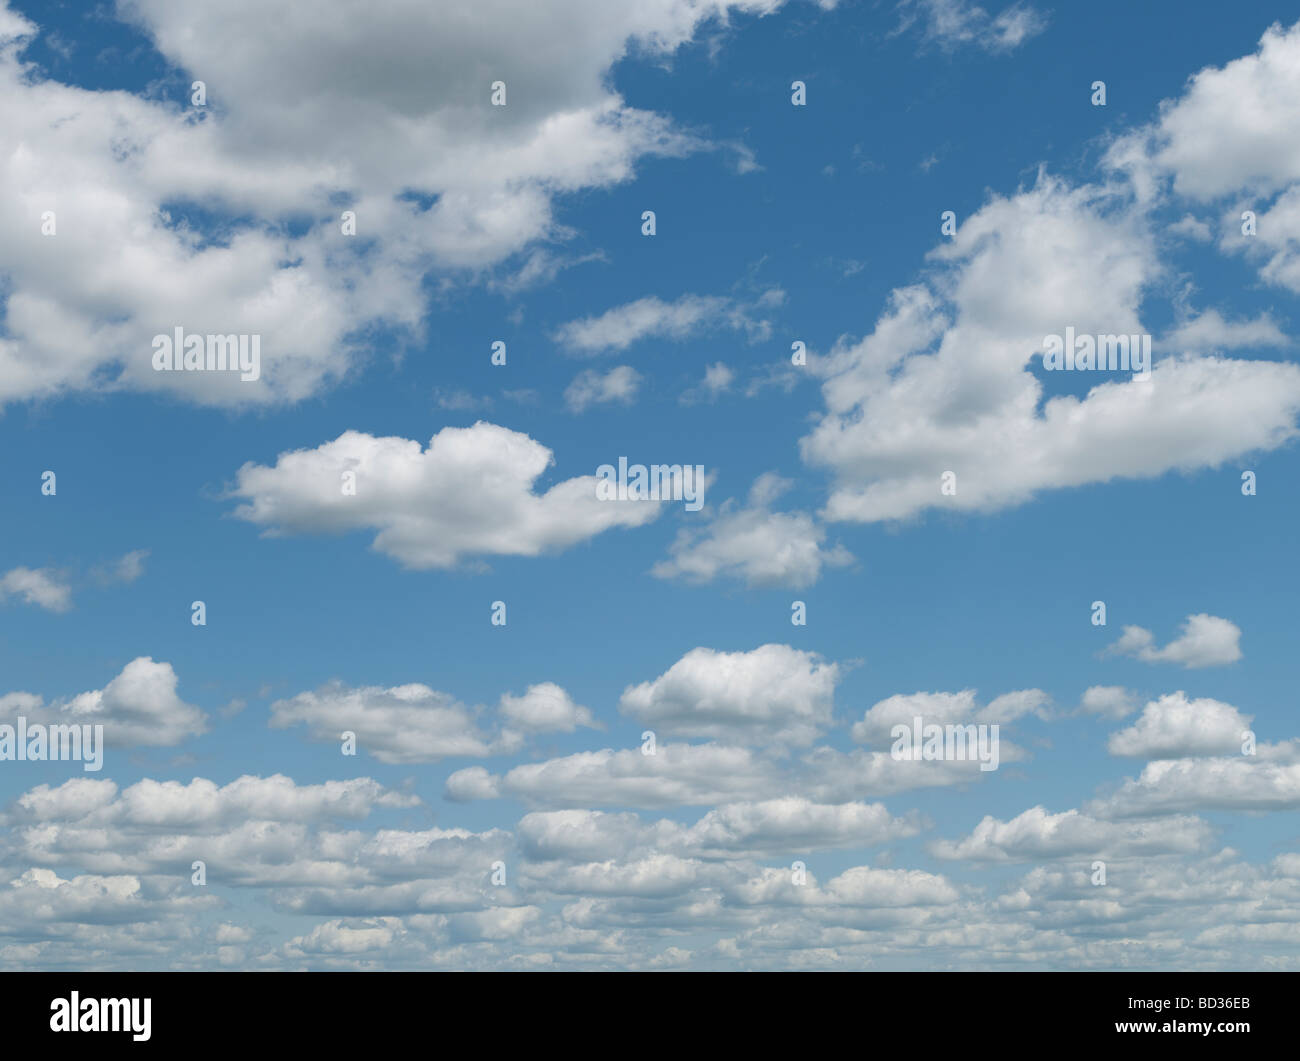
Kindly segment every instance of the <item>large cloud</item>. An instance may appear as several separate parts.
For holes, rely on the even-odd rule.
[[[0,342],[0,401],[112,386],[174,391],[200,402],[227,404],[299,400],[344,374],[365,355],[364,335],[376,325],[413,330],[423,318],[421,278],[433,270],[481,270],[566,233],[553,214],[556,195],[627,180],[645,155],[679,155],[708,146],[657,114],[629,107],[610,85],[609,68],[631,51],[664,57],[692,38],[703,23],[736,12],[771,13],[783,0],[565,0],[549,7],[494,0],[473,5],[375,0],[360,20],[346,0],[315,3],[120,0],[118,12],[142,28],[174,70],[166,86],[173,102],[58,83],[25,66],[21,55],[38,27],[0,6],[0,120],[15,148],[0,167],[0,219],[9,235],[0,251],[7,335]],[[263,371],[257,383],[215,372],[153,372],[150,339],[177,326],[195,333],[262,335]],[[521,271],[544,276],[554,255],[541,249]],[[208,106],[188,106],[192,79],[207,83]],[[356,237],[341,235],[342,207],[356,212]],[[492,84],[507,85],[506,106],[491,105]],[[56,235],[41,234],[44,212],[56,213]],[[213,220],[195,229],[186,221],[194,208]]]
[[[1212,467],[1251,451],[1276,448],[1294,437],[1300,405],[1300,367],[1287,363],[1189,355],[1155,349],[1155,369],[1148,380],[1083,372],[1087,395],[1052,394],[1033,369],[1048,334],[1144,334],[1139,311],[1145,288],[1161,274],[1144,216],[1114,189],[1073,186],[1041,174],[1034,186],[1009,198],[995,197],[960,226],[954,239],[931,253],[939,270],[929,283],[896,290],[872,334],[859,343],[839,346],[819,365],[828,412],[800,444],[805,461],[831,469],[836,481],[824,513],[831,519],[869,522],[902,519],[935,507],[988,511],[1019,503],[1043,490]],[[945,472],[955,472],[955,493],[940,492]]]

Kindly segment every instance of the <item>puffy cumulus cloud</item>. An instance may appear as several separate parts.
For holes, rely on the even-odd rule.
[[[387,688],[372,686],[353,688],[336,681],[314,690],[272,703],[270,725],[278,729],[304,724],[313,740],[337,742],[344,731],[356,733],[358,750],[368,752],[384,763],[433,762],[453,756],[483,756],[516,750],[521,741],[508,732],[492,735],[479,728],[473,710],[446,694],[417,683]]]
[[[527,813],[517,824],[515,834],[521,851],[531,860],[541,862],[559,860],[590,862],[607,860],[625,856],[631,851],[647,844],[647,838],[657,836],[663,829],[643,825],[638,815],[629,812],[613,813],[584,809],[565,809]],[[670,830],[677,824],[664,821],[656,824]]]
[[[981,770],[977,741],[971,741],[966,759],[948,759],[896,758],[892,753],[859,749],[846,752],[827,746],[818,746],[802,757],[795,774],[801,789],[817,800],[835,802],[861,798],[885,796],[930,787],[964,786],[989,781],[997,770]],[[999,735],[996,754],[999,765],[1027,760],[1028,755],[1022,748]]]
[[[1300,118],[1297,61],[1300,56],[1300,22],[1286,28],[1277,23],[1264,32],[1255,53],[1195,74],[1180,97],[1163,102],[1157,120],[1116,140],[1106,155],[1109,166],[1130,176],[1141,199],[1156,202],[1170,177],[1174,193],[1198,203],[1211,203],[1223,211],[1220,250],[1243,254],[1258,264],[1260,276],[1268,284],[1300,293],[1300,151],[1291,132]],[[1257,213],[1257,234],[1244,239],[1239,215],[1247,208]],[[1264,329],[1256,329],[1255,342],[1264,345]],[[1255,200],[1275,197],[1271,205]]]
[[[515,861],[507,834],[456,829],[333,831],[323,824],[237,815],[202,835],[94,817],[94,808],[120,803],[109,783],[80,782],[40,794],[66,818],[19,826],[4,833],[5,857],[97,865],[89,874],[35,868],[10,874],[0,906],[0,965],[29,968],[69,963],[77,946],[107,966],[269,968],[652,968],[674,961],[670,948],[689,934],[691,968],[932,968],[936,963],[963,968],[1108,968],[1135,963],[1163,968],[1260,967],[1285,959],[1300,890],[1300,858],[1287,853],[1260,865],[1244,864],[1232,850],[1210,851],[1208,826],[1193,817],[1123,822],[1035,808],[1006,823],[987,817],[966,839],[938,845],[934,853],[953,861],[1042,863],[991,888],[973,886],[923,869],[849,862],[832,875],[794,872],[789,860],[819,850],[891,843],[916,827],[875,804],[820,804],[791,796],[725,803],[690,823],[581,809],[527,813],[515,829]],[[229,886],[258,889],[280,915],[318,919],[304,927],[256,928],[230,919],[215,897],[195,899],[181,872],[201,842]],[[1098,856],[1119,861],[1104,890],[1092,887],[1090,861]],[[491,864],[502,858],[512,867],[507,889],[490,886]],[[51,827],[80,827],[51,840]]]
[[[583,809],[532,812],[521,819],[515,831],[520,847],[531,861],[603,862],[660,852],[691,859],[724,860],[776,857],[830,849],[872,846],[915,835],[922,828],[918,817],[896,818],[880,803],[851,802],[840,804],[818,803],[803,797],[792,796],[774,799],[731,803],[712,809],[690,826],[666,819],[644,824],[636,814],[603,812]]]
[[[1272,744],[1260,743],[1253,755],[1161,759],[1146,764],[1138,778],[1126,780],[1111,793],[1097,799],[1084,808],[1088,813],[1115,819],[1184,813],[1201,810],[1270,811],[1300,808],[1300,740]]]
[[[780,288],[772,288],[748,302],[720,296],[684,295],[671,303],[652,296],[611,308],[599,316],[582,318],[561,325],[553,334],[553,339],[566,352],[576,356],[593,356],[625,349],[645,339],[659,338],[678,342],[704,335],[723,327],[746,333],[751,341],[763,341],[771,335],[771,324],[762,312],[780,305],[786,296]]]
[[[637,749],[604,749],[579,753],[511,768],[503,777],[488,774],[479,766],[453,773],[446,781],[446,794],[452,799],[514,797],[535,804],[558,807],[606,806],[610,805],[652,807],[703,805],[763,797],[775,782],[776,766],[747,749],[710,743],[702,745],[658,743],[652,756]]]
[[[60,572],[48,568],[36,569],[16,567],[0,575],[0,603],[8,597],[18,597],[23,603],[35,605],[49,611],[61,613],[72,609],[72,588]]]
[[[1254,54],[1233,60],[1221,68],[1207,67],[1192,77],[1180,98],[1164,103],[1158,121],[1132,135],[1144,141],[1152,161],[1161,173],[1172,175],[1174,190],[1182,196],[1206,202],[1240,190],[1273,193],[1300,179],[1300,149],[1293,132],[1300,117],[1300,23],[1287,28],[1275,24],[1264,33]]]
[[[554,683],[545,682],[530,686],[523,695],[517,697],[507,693],[500,698],[499,712],[506,722],[523,730],[534,732],[572,732],[579,727],[598,728],[598,724],[589,709],[575,703],[566,690]]]
[[[747,652],[721,652],[702,647],[691,650],[657,679],[626,687],[620,699],[619,710],[667,733],[762,743],[771,742],[807,745],[831,722],[834,688],[840,676],[840,666],[822,661],[817,654],[778,644],[768,644]]]
[[[121,825],[150,830],[183,826],[195,831],[215,830],[252,819],[303,822],[332,819],[362,819],[379,807],[402,808],[420,805],[417,797],[389,790],[370,777],[298,786],[291,778],[278,774],[267,777],[245,775],[223,786],[204,778],[194,778],[188,783],[144,779],[120,791],[112,780],[72,779],[58,786],[40,785],[16,799],[6,817],[10,824],[33,824],[66,821],[94,825]]]
[[[94,92],[34,76],[20,59],[24,44],[37,27],[27,23],[25,39],[14,39],[12,22],[0,44],[0,119],[22,147],[0,171],[0,219],[14,235],[0,252],[0,266],[6,274],[6,335],[0,342],[0,402],[55,395],[72,390],[129,388],[183,393],[195,401],[221,404],[297,400],[342,373],[354,354],[346,335],[376,314],[367,305],[387,308],[395,324],[415,324],[414,314],[393,303],[354,264],[332,271],[327,264],[329,242],[319,233],[291,241],[279,229],[280,211],[324,211],[325,199],[309,191],[323,176],[293,162],[262,169],[246,165],[215,134],[220,121],[191,121],[179,107],[121,92]],[[243,382],[233,373],[154,372],[152,338],[177,326],[196,333],[262,335],[263,362],[258,382]],[[228,213],[252,211],[257,221],[209,243],[180,220],[180,203],[202,201]],[[242,205],[217,199],[243,181]],[[54,213],[55,236],[43,236],[41,214]]]
[[[878,845],[917,834],[921,827],[917,817],[899,818],[892,815],[883,804],[856,801],[837,804],[818,803],[803,797],[791,796],[774,799],[728,804],[710,811],[694,824],[669,841],[704,858],[712,857],[781,855],[827,849]]]
[[[808,512],[772,512],[770,502],[788,487],[790,482],[768,472],[753,483],[747,506],[738,508],[733,498],[724,503],[706,527],[698,530],[682,529],[669,549],[671,558],[655,564],[651,573],[660,578],[679,577],[702,584],[724,575],[742,579],[747,585],[804,588],[818,581],[823,569],[851,565],[855,559],[841,544],[826,545],[826,531]]]
[[[1194,854],[1206,850],[1214,834],[1211,826],[1200,818],[1186,816],[1139,822],[1117,823],[1092,818],[1074,809],[1054,815],[1041,806],[1036,806],[1005,822],[986,815],[968,836],[959,841],[938,841],[931,846],[932,853],[939,858],[990,862],[1007,861],[1031,861],[1097,857],[1107,859],[1135,858],[1171,854]]]
[[[729,875],[725,869],[696,860],[660,852],[620,861],[591,862],[557,866],[549,869],[545,878],[545,889],[553,894],[592,897],[618,896],[649,900],[681,896],[721,882]]]
[[[104,743],[110,746],[173,746],[207,731],[207,718],[200,709],[181,700],[177,694],[178,677],[170,663],[155,662],[151,657],[137,657],[101,690],[88,691],[64,700],[46,702],[40,696],[24,692],[15,692],[0,696],[0,719],[10,723],[19,715],[25,716],[30,724],[103,724]]]
[[[335,919],[317,924],[310,932],[287,941],[285,945],[286,953],[296,957],[345,955],[352,956],[363,953],[388,951],[401,935],[405,934],[405,927],[399,918],[382,917],[349,921]]]
[[[1158,351],[1150,379],[1102,377],[1083,397],[1049,394],[1034,365],[1049,334],[1143,334],[1138,311],[1145,290],[1161,273],[1148,223],[1121,188],[1078,186],[1041,174],[1033,186],[1008,198],[996,196],[961,224],[954,239],[931,252],[936,272],[928,282],[896,290],[871,335],[812,363],[823,378],[826,413],[799,445],[805,462],[832,470],[836,480],[823,514],[828,519],[868,522],[905,519],[933,507],[986,512],[1022,503],[1038,491],[1212,467],[1245,453],[1278,447],[1295,436],[1300,403],[1300,365]],[[939,491],[944,472],[956,473],[956,494]]]
[[[475,910],[509,896],[489,887],[488,867],[510,854],[510,835],[502,830],[358,828],[337,828],[336,821],[359,821],[378,811],[416,807],[418,800],[363,778],[301,787],[280,776],[265,779],[246,777],[221,788],[201,778],[186,786],[144,781],[117,794],[114,790],[75,795],[42,787],[20,797],[10,815],[4,850],[7,862],[47,866],[74,865],[105,874],[187,879],[194,860],[203,860],[226,886],[263,889],[272,905],[288,910],[340,914]],[[86,808],[78,814],[72,805],[79,800]]]
[[[176,884],[169,888],[159,882],[147,882],[130,875],[104,876],[85,873],[65,880],[46,868],[33,868],[7,883],[8,887],[0,891],[0,930],[0,939],[20,931],[19,926],[49,925],[53,923],[93,924],[117,924],[155,921],[170,917],[195,914],[215,907],[220,902],[214,897],[195,896],[192,889],[181,890]]]
[[[1201,613],[1188,616],[1178,637],[1162,648],[1155,647],[1152,631],[1133,625],[1125,626],[1120,638],[1107,649],[1109,654],[1128,655],[1147,663],[1170,662],[1179,663],[1188,668],[1199,668],[1229,664],[1238,661],[1242,656],[1239,643],[1242,630],[1229,620]]]
[[[1220,242],[1220,249],[1230,253],[1244,253],[1248,259],[1258,264],[1259,276],[1268,284],[1300,295],[1300,185],[1295,185],[1277,198],[1269,208],[1257,212],[1257,230],[1254,236],[1244,239],[1235,226],[1228,230]]]
[[[596,404],[614,404],[631,405],[644,378],[630,366],[618,366],[603,373],[594,369],[585,371],[576,376],[566,389],[564,395],[565,402],[570,411],[579,413]]]
[[[915,718],[920,717],[925,725],[972,724],[991,724],[1006,725],[1028,715],[1049,718],[1050,697],[1039,689],[1019,690],[998,696],[981,709],[977,703],[975,690],[968,689],[953,693],[947,692],[900,694],[889,697],[872,706],[851,729],[853,740],[865,744],[886,742],[891,739],[891,731],[897,725],[905,725],[910,732]]]
[[[946,760],[896,759],[889,752],[845,751],[819,744],[794,761],[779,761],[746,748],[712,743],[700,745],[659,743],[653,756],[636,749],[604,749],[579,753],[514,767],[501,776],[477,765],[454,772],[445,782],[445,796],[454,801],[513,797],[537,806],[575,808],[616,806],[651,808],[759,801],[776,789],[797,793],[816,804],[840,804],[930,787],[960,786],[988,780],[994,772],[981,770],[978,758]],[[1025,761],[1027,753],[1009,740],[998,740],[999,763]]]
[[[443,428],[424,448],[416,441],[350,431],[314,449],[283,452],[272,467],[247,463],[240,468],[229,497],[247,499],[234,510],[237,517],[264,526],[271,535],[378,530],[372,547],[415,569],[450,568],[469,556],[532,556],[570,546],[614,527],[637,527],[657,518],[661,506],[645,502],[597,499],[595,474],[566,479],[539,495],[533,485],[554,461],[552,451],[527,435],[482,421],[468,428]],[[355,476],[355,494],[343,493],[344,472]]]
[[[957,888],[943,876],[916,870],[890,869],[856,866],[831,879],[823,887],[812,878],[805,884],[795,884],[789,869],[765,869],[761,874],[734,887],[734,900],[747,905],[789,905],[793,906],[888,909],[954,905],[960,897]]]
[[[576,703],[565,689],[550,681],[529,686],[521,696],[503,693],[491,728],[483,727],[484,708],[465,705],[450,695],[419,683],[390,687],[352,687],[335,680],[318,689],[273,702],[270,709],[271,728],[305,726],[311,739],[336,743],[344,731],[356,734],[357,748],[386,763],[422,763],[457,757],[481,757],[514,753],[522,747],[528,733],[572,732],[579,727],[602,728],[589,709]]]
[[[501,798],[501,778],[481,766],[462,768],[450,775],[445,784],[445,794],[448,799],[457,802],[494,799]]]
[[[1207,698],[1189,700],[1184,692],[1178,691],[1148,703],[1134,725],[1110,735],[1108,749],[1112,755],[1153,759],[1172,759],[1239,752],[1253,716],[1244,715],[1231,705]]]
[[[675,128],[668,118],[628,106],[611,87],[609,68],[631,52],[664,57],[692,39],[703,24],[737,13],[770,14],[783,0],[666,0],[654,3],[565,0],[545,11],[513,0],[492,0],[449,18],[450,4],[376,0],[360,25],[345,0],[316,3],[309,12],[293,2],[123,0],[116,10],[141,28],[175,70],[178,97],[193,78],[207,80],[210,105],[203,110],[120,91],[94,91],[49,79],[23,61],[38,26],[0,6],[0,122],[20,147],[0,170],[0,222],[13,236],[0,251],[0,270],[6,274],[5,337],[0,343],[0,402],[83,389],[129,388],[172,392],[206,404],[248,404],[301,400],[349,372],[365,355],[364,337],[376,324],[410,332],[421,324],[422,279],[433,272],[484,270],[568,233],[553,217],[556,196],[628,180],[644,156],[679,156],[711,146]],[[257,382],[240,382],[236,373],[153,372],[150,339],[179,325],[197,333],[261,335],[263,372]],[[187,223],[193,206],[217,219],[215,232]],[[340,207],[356,212],[356,237],[340,234]],[[506,82],[508,106],[491,106],[491,85]],[[57,236],[41,235],[40,214],[56,213]]]
[[[490,909],[452,915],[448,920],[449,935],[452,941],[507,941],[519,939],[530,926],[535,924],[542,918],[542,910],[533,906],[508,907],[501,906]]]

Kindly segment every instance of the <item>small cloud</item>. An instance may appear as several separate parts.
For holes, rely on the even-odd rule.
[[[63,613],[72,608],[71,588],[61,573],[50,568],[32,569],[24,567],[17,567],[0,576],[0,601],[11,596],[19,597],[24,603],[33,604],[52,612]]]
[[[1078,714],[1096,715],[1111,719],[1123,718],[1135,711],[1137,707],[1135,694],[1121,686],[1092,686],[1087,689],[1081,699]]]
[[[615,307],[600,315],[571,321],[559,327],[552,337],[570,355],[588,357],[625,349],[643,339],[660,338],[679,342],[723,328],[745,332],[751,343],[768,340],[772,330],[771,322],[759,315],[759,311],[781,305],[786,295],[780,288],[771,288],[752,302],[719,296],[685,295],[670,303],[652,295]]]
[[[720,361],[706,367],[705,375],[701,383],[685,391],[678,400],[683,404],[694,404],[704,401],[714,402],[719,395],[728,390],[735,379],[735,372],[724,363]]]
[[[144,561],[151,554],[148,549],[129,551],[112,564],[99,566],[92,570],[91,575],[100,585],[129,584],[139,579],[144,573]]]
[[[1121,637],[1104,651],[1108,655],[1124,655],[1149,663],[1168,662],[1179,663],[1190,669],[1229,664],[1243,657],[1239,645],[1241,630],[1229,620],[1201,613],[1188,616],[1183,625],[1181,635],[1162,648],[1155,647],[1152,631],[1135,625],[1125,626]]]
[[[965,46],[972,46],[993,54],[1008,53],[1046,29],[1048,19],[1035,9],[1023,4],[1015,4],[992,17],[986,9],[967,0],[900,0],[900,23],[892,35],[906,32],[919,22],[922,27],[923,41],[949,52]]]
[[[770,505],[793,484],[772,473],[764,473],[753,483],[745,508],[730,500],[722,505],[716,517],[700,530],[682,530],[670,548],[670,559],[657,563],[650,572],[657,578],[682,578],[700,585],[723,575],[736,578],[751,586],[786,586],[800,589],[816,583],[825,568],[853,565],[854,557],[839,544],[827,546],[826,531],[808,512],[773,512]]]
[[[435,389],[434,394],[434,401],[438,408],[447,411],[476,411],[490,409],[493,403],[491,398],[486,396],[478,397],[464,390],[446,391]]]
[[[564,397],[570,411],[580,413],[592,405],[610,403],[631,404],[643,379],[631,366],[618,366],[605,373],[590,369],[579,374],[566,389]]]
[[[1169,226],[1167,230],[1172,234],[1199,242],[1211,242],[1213,238],[1212,230],[1208,224],[1189,214]]]

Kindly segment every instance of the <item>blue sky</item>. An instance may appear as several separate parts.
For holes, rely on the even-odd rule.
[[[447,5],[307,17],[280,3],[10,4],[0,12],[5,147],[0,349],[2,714],[102,720],[109,745],[101,774],[67,762],[0,762],[0,867],[14,894],[0,909],[0,962],[7,967],[1294,968],[1300,751],[1293,725],[1294,494],[1300,158],[1292,147],[1300,34],[1276,2],[1136,10],[1117,3],[982,9],[966,1],[567,5],[553,21],[504,0],[461,22]],[[1002,765],[891,762],[877,725],[893,706],[938,721],[1001,722]],[[176,327],[262,336],[262,379],[249,384],[150,369],[150,339]],[[1154,379],[1042,369],[1040,336],[1065,329],[1153,335]],[[591,502],[580,480],[619,460],[704,466],[707,505]],[[358,468],[358,497],[339,497],[339,469]],[[351,781],[358,811],[319,787]],[[358,755],[341,756],[337,730],[358,733]],[[487,102],[498,76],[509,86],[506,108]],[[1241,729],[1256,733],[1262,751],[1240,755]],[[205,79],[209,104],[190,105],[192,80]],[[649,728],[662,753],[639,754]]]

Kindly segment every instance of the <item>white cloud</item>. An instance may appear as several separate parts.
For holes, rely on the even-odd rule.
[[[496,799],[501,797],[500,779],[481,766],[463,768],[449,776],[446,782],[445,791],[448,799],[459,802]]]
[[[88,691],[64,700],[46,702],[39,696],[24,692],[15,692],[0,696],[0,717],[9,720],[16,715],[24,715],[30,724],[102,724],[104,741],[107,746],[173,746],[207,731],[206,717],[200,709],[181,700],[177,694],[178,678],[170,663],[156,662],[150,657],[138,657],[129,663],[101,690]]]
[[[915,718],[921,717],[926,725],[973,724],[997,724],[1002,727],[1030,714],[1043,718],[1048,717],[1050,698],[1041,690],[1033,689],[1010,692],[995,698],[982,708],[977,705],[975,690],[967,689],[956,693],[940,692],[920,692],[894,695],[878,702],[866,711],[862,719],[853,725],[851,732],[854,741],[866,744],[889,742],[892,727],[902,724],[911,729]]]
[[[1300,118],[1300,82],[1295,74],[1300,61],[1300,25],[1287,28],[1275,23],[1262,35],[1257,51],[1218,67],[1207,67],[1192,77],[1181,97],[1163,102],[1158,120],[1115,141],[1106,157],[1111,168],[1128,173],[1143,201],[1154,201],[1170,176],[1174,193],[1200,203],[1217,203],[1221,211],[1221,251],[1243,254],[1259,263],[1260,276],[1266,283],[1300,293],[1300,149],[1292,132]],[[1241,215],[1246,209],[1256,213],[1257,234],[1248,236],[1241,231]],[[1184,231],[1201,239],[1200,228],[1184,219]],[[1278,195],[1270,207],[1266,199]]]
[[[627,687],[619,700],[620,713],[633,716],[654,729],[677,735],[807,745],[830,723],[834,688],[841,674],[837,664],[823,662],[816,654],[777,644],[768,644],[747,652],[725,653],[702,647],[691,650],[657,679]]]
[[[703,805],[764,797],[773,782],[774,769],[747,749],[713,744],[693,745],[657,742],[655,755],[642,754],[641,748],[582,752],[533,764],[516,765],[501,778],[486,776],[481,767],[458,772],[448,777],[446,789],[451,798],[492,798],[504,794],[542,805],[565,807],[613,805],[647,807]]]
[[[501,698],[499,710],[502,717],[510,724],[531,732],[572,732],[579,727],[596,727],[597,723],[589,709],[575,703],[572,698],[562,687],[550,682],[531,685],[521,697],[505,694]]]
[[[1180,691],[1149,702],[1134,725],[1111,735],[1108,741],[1108,749],[1112,755],[1153,759],[1168,759],[1239,752],[1253,716],[1243,715],[1234,706],[1207,698],[1190,700]]]
[[[667,843],[679,842],[682,849],[695,853],[700,857],[726,857],[729,853],[766,854],[782,857],[788,854],[832,848],[861,847],[884,843],[916,834],[920,828],[915,821],[896,818],[880,803],[849,802],[838,804],[822,804],[797,795],[767,800],[729,804],[712,810],[683,832],[667,839]]]
[[[1142,134],[1151,137],[1154,161],[1160,169],[1173,175],[1176,193],[1205,202],[1244,188],[1269,193],[1300,179],[1300,145],[1293,134],[1300,108],[1300,23],[1287,30],[1276,24],[1263,34],[1257,53],[1234,60],[1219,68],[1207,67],[1192,77],[1182,97],[1163,105],[1159,120]]]
[[[520,820],[515,834],[529,859],[541,862],[559,860],[602,862],[663,852],[685,858],[730,860],[876,845],[915,835],[921,828],[915,817],[896,818],[880,803],[850,802],[835,804],[819,803],[798,795],[772,799],[731,803],[710,810],[690,826],[666,819],[644,824],[636,814],[576,809],[532,812]]]
[[[790,484],[771,473],[759,477],[752,487],[747,507],[739,507],[729,499],[703,529],[681,529],[670,548],[671,559],[656,563],[651,574],[661,578],[682,577],[697,583],[708,582],[721,575],[730,575],[754,586],[782,585],[797,588],[809,587],[820,578],[823,568],[848,566],[855,560],[842,545],[826,546],[826,530],[804,511],[772,512],[768,503]]]
[[[1276,448],[1294,437],[1300,405],[1300,365],[1155,352],[1155,368],[1149,380],[1100,378],[1084,398],[1049,394],[1031,366],[1042,353],[1045,337],[1073,326],[1079,334],[1142,334],[1138,310],[1145,288],[1160,274],[1147,224],[1112,192],[1040,176],[1035,186],[1008,199],[996,197],[961,224],[954,239],[931,253],[940,267],[931,284],[896,290],[870,337],[839,348],[813,366],[823,377],[827,413],[800,445],[805,462],[831,469],[836,481],[823,516],[865,522],[903,519],[932,508],[989,511],[1021,503],[1041,490],[1214,467],[1249,452]],[[956,495],[941,494],[941,477],[950,470],[956,477]]]
[[[104,573],[106,578],[110,581],[128,584],[138,580],[144,573],[144,562],[150,554],[150,550],[142,549],[128,552],[121,557]]]
[[[184,893],[177,889],[161,893],[136,877],[127,875],[107,876],[83,874],[65,880],[49,869],[33,868],[7,883],[8,887],[0,890],[0,924],[35,927],[61,923],[103,923],[158,920],[183,915],[194,916],[217,905],[216,898]]]
[[[412,440],[350,431],[314,449],[281,453],[273,467],[247,463],[239,469],[236,485],[228,496],[246,499],[234,515],[267,528],[269,534],[340,533],[364,529],[378,530],[372,547],[415,569],[449,568],[468,557],[488,555],[535,556],[545,551],[563,549],[613,527],[642,525],[658,517],[660,505],[634,501],[597,500],[595,474],[563,480],[539,495],[533,485],[554,461],[552,451],[527,435],[481,421],[468,428],[444,428],[424,447]],[[355,473],[355,495],[342,492],[343,473]]]
[[[1096,857],[1107,859],[1131,858],[1167,854],[1196,854],[1206,849],[1214,832],[1207,822],[1195,817],[1164,818],[1153,822],[1116,823],[1093,818],[1073,810],[1054,815],[1037,805],[1005,823],[986,815],[968,837],[956,842],[940,841],[932,845],[932,853],[938,858],[993,862]]]
[[[631,405],[644,378],[630,366],[617,366],[604,373],[593,369],[580,372],[566,389],[564,396],[566,404],[570,411],[580,413],[595,404],[616,403],[626,405]]]
[[[736,373],[723,362],[719,361],[706,366],[704,378],[696,385],[689,388],[679,396],[679,402],[684,405],[690,405],[702,402],[713,402],[722,394],[729,390],[736,378]]]
[[[770,335],[771,324],[761,313],[782,300],[773,294],[780,289],[772,289],[751,303],[718,296],[684,295],[671,303],[651,295],[610,309],[599,316],[578,319],[560,326],[552,338],[570,354],[589,356],[624,350],[643,339],[660,338],[678,342],[705,335],[723,327],[745,332],[751,341],[762,341]]]
[[[571,234],[553,216],[558,195],[625,182],[645,156],[679,156],[711,146],[655,114],[629,107],[611,86],[610,70],[629,50],[664,58],[691,39],[703,23],[738,12],[770,14],[782,0],[637,3],[565,0],[545,10],[508,0],[489,0],[449,19],[447,5],[374,0],[359,23],[345,0],[323,0],[308,11],[290,2],[129,0],[117,9],[144,30],[173,70],[174,102],[62,84],[23,65],[22,52],[37,27],[4,7],[0,36],[0,123],[22,149],[0,176],[0,221],[11,235],[0,252],[0,270],[6,274],[5,337],[0,343],[0,401],[117,388],[172,392],[201,403],[237,405],[301,400],[355,369],[368,354],[363,336],[376,323],[413,335],[422,325],[425,275],[472,275]],[[152,371],[150,339],[179,325],[193,333],[262,335],[262,379],[246,383],[229,374]],[[184,223],[186,209],[196,204],[229,224],[214,240]],[[203,111],[189,105],[189,82],[206,79],[210,104]],[[357,215],[356,237],[339,234],[343,207]],[[49,209],[57,216],[57,236],[42,236],[39,216]],[[490,105],[494,80],[507,82],[508,106]],[[306,232],[286,235],[288,220],[306,218]]]
[[[1136,697],[1132,692],[1122,686],[1093,686],[1086,689],[1081,699],[1079,713],[1097,715],[1112,719],[1120,719],[1134,712],[1137,708]]]
[[[72,608],[71,587],[59,572],[49,568],[35,569],[16,567],[0,576],[0,601],[9,596],[20,597],[24,603],[36,605],[46,610],[58,613],[66,612]]]
[[[1162,648],[1155,647],[1152,631],[1133,625],[1125,626],[1120,638],[1105,650],[1109,654],[1128,655],[1147,663],[1171,662],[1181,664],[1190,669],[1230,664],[1242,658],[1239,642],[1242,630],[1229,620],[1202,613],[1187,616],[1179,636]]]
[[[377,807],[403,808],[419,805],[418,798],[389,790],[369,777],[300,786],[283,774],[264,777],[244,775],[223,786],[202,777],[186,783],[145,779],[120,790],[114,781],[76,778],[57,786],[40,785],[15,800],[12,822],[34,824],[64,821],[98,827],[112,825],[162,830],[180,826],[198,832],[224,829],[253,820],[273,820],[283,822],[309,822],[339,818],[364,819]]]
[[[907,30],[918,18],[924,21],[924,40],[951,52],[967,44],[995,54],[1009,52],[1043,31],[1047,25],[1047,18],[1033,7],[1016,2],[994,16],[971,0],[900,0],[898,5],[903,19],[897,32]]]
[[[336,681],[316,690],[272,703],[270,725],[275,729],[305,724],[314,740],[340,742],[343,731],[356,733],[358,750],[387,763],[434,762],[448,757],[465,756],[480,757],[517,748],[519,743],[506,734],[496,738],[478,728],[473,711],[449,695],[415,683],[389,688],[373,687],[352,688]]]
[[[1218,311],[1210,309],[1181,324],[1168,335],[1165,341],[1175,347],[1197,353],[1214,353],[1236,348],[1273,347],[1285,347],[1291,344],[1270,315],[1263,314],[1252,320],[1228,321]]]
[[[1213,233],[1209,225],[1189,214],[1169,226],[1167,231],[1175,235],[1184,237],[1197,242],[1210,243],[1213,239]]]
[[[1156,760],[1147,764],[1137,779],[1127,780],[1109,796],[1095,800],[1089,809],[1091,813],[1110,818],[1143,817],[1161,814],[1178,814],[1198,810],[1269,811],[1300,809],[1300,756],[1294,746],[1260,746],[1255,756],[1242,755]]]

